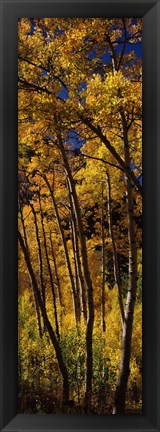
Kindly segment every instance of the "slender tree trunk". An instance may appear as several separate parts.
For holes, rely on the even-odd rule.
[[[125,318],[123,327],[122,346],[122,352],[120,364],[119,374],[118,381],[115,394],[115,402],[113,412],[115,414],[123,414],[125,411],[125,402],[128,380],[130,372],[131,343],[132,339],[133,320],[136,295],[137,283],[137,254],[136,237],[134,215],[134,206],[133,199],[132,186],[130,178],[125,174],[126,194],[128,214],[128,230],[129,252],[129,274],[128,291],[125,312]],[[130,166],[129,145],[127,131],[127,127],[125,117],[123,111],[121,111],[122,127],[123,131],[124,143],[124,155],[125,163],[128,167]]]
[[[112,243],[113,261],[114,273],[114,277],[115,283],[117,287],[118,295],[119,306],[121,315],[122,324],[122,328],[123,328],[124,318],[124,309],[122,296],[122,292],[121,288],[119,271],[118,260],[117,254],[115,241],[114,234],[113,226],[112,213],[111,194],[111,190],[110,177],[108,172],[106,175],[108,191],[108,218],[109,232]]]
[[[42,338],[43,334],[42,330],[41,319],[39,308],[39,307],[36,295],[32,281],[30,276],[29,274],[30,281],[30,285],[32,290],[33,296],[33,298],[35,309],[37,323],[38,331],[40,338]],[[23,213],[22,209],[20,209],[21,219],[22,224],[23,232],[25,243],[26,248],[29,255],[29,250],[28,245],[26,231],[23,217]]]
[[[57,339],[54,331],[50,322],[45,308],[43,302],[38,286],[35,274],[30,260],[28,252],[23,239],[20,232],[18,230],[18,237],[25,259],[30,276],[31,277],[34,288],[43,319],[51,340],[53,346],[55,350],[58,363],[59,367],[63,380],[63,399],[66,401],[70,400],[69,399],[69,385],[68,372],[65,364],[63,358],[61,348]]]
[[[104,186],[102,182],[102,206],[101,225],[101,232],[102,250],[102,272],[101,291],[101,309],[102,327],[102,331],[105,332],[106,330],[105,311],[105,243],[104,224],[104,209],[103,194],[103,190]]]
[[[52,275],[52,271],[51,268],[50,263],[47,246],[46,235],[44,225],[42,208],[40,195],[40,191],[39,194],[39,198],[40,212],[42,228],[44,242],[44,246],[47,263],[50,280],[52,295],[53,299],[54,311],[55,321],[56,333],[58,340],[60,339],[60,335],[59,328],[57,310],[56,299],[55,292],[54,283]]]
[[[72,271],[70,260],[68,251],[65,237],[59,214],[57,205],[55,199],[53,191],[51,186],[46,176],[43,176],[44,179],[47,185],[50,192],[53,205],[56,216],[57,223],[59,228],[59,230],[61,237],[63,247],[66,263],[67,268],[70,280],[72,292],[73,304],[75,320],[76,325],[77,327],[77,304],[75,287],[73,274]]]
[[[93,341],[93,336],[94,314],[93,289],[92,282],[89,269],[87,252],[86,243],[83,226],[81,214],[81,210],[79,204],[77,196],[74,182],[68,161],[66,155],[61,136],[57,127],[57,137],[59,142],[59,146],[62,156],[66,172],[68,178],[68,182],[73,203],[79,234],[81,249],[82,262],[83,266],[84,277],[87,289],[88,299],[88,314],[86,334],[86,383],[85,400],[86,406],[89,406],[91,401],[92,391],[93,366],[93,347],[92,349]]]
[[[87,303],[86,292],[85,287],[84,278],[81,266],[80,255],[79,249],[77,228],[75,215],[72,200],[72,198],[69,186],[68,181],[67,182],[69,197],[70,206],[71,216],[72,225],[73,241],[73,247],[75,255],[75,262],[77,269],[77,273],[80,287],[81,295],[81,303],[83,316],[85,321],[87,320]]]
[[[30,206],[34,217],[34,221],[35,227],[36,237],[38,250],[39,268],[40,281],[41,289],[42,296],[44,304],[45,306],[45,287],[43,273],[43,266],[42,255],[40,239],[38,226],[36,212],[32,203],[29,203]]]
[[[52,255],[54,267],[55,275],[57,290],[58,297],[60,306],[62,307],[63,305],[61,289],[59,277],[58,272],[56,260],[55,254],[53,249],[53,245],[51,233],[50,231],[50,242]]]
[[[60,326],[59,326],[61,331],[62,327],[62,314],[63,306],[63,301],[61,289],[60,280],[59,278],[57,266],[55,254],[53,248],[53,244],[52,240],[51,231],[50,232],[50,242],[52,255],[54,267],[55,276],[57,292],[57,296],[59,301],[60,309]]]
[[[79,324],[81,320],[81,309],[80,294],[79,281],[77,268],[76,255],[76,251],[75,236],[73,222],[72,218],[70,221],[70,227],[72,243],[73,252],[74,268],[75,286],[76,293],[77,307],[77,318]]]

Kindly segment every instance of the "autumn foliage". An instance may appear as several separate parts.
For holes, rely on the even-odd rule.
[[[19,263],[18,269],[19,279],[19,413],[117,414],[142,413],[142,235],[141,230],[142,196],[142,69],[139,48],[141,44],[141,19],[57,18],[21,18],[18,23],[18,141],[19,211],[18,215]]]

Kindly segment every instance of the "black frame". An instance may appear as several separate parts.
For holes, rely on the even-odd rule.
[[[160,39],[158,29],[160,25],[160,0],[121,0],[99,0],[49,1],[41,0],[27,1],[11,1],[1,0],[2,58],[1,66],[2,82],[1,86],[2,102],[2,143],[1,147],[2,175],[1,200],[2,204],[1,247],[1,352],[1,430],[6,432],[15,431],[55,431],[99,432],[104,430],[111,431],[139,431],[156,432],[160,431],[160,415],[158,410],[159,402],[160,381],[159,376],[160,364],[159,349],[160,345],[159,330],[159,322],[160,304],[158,291],[160,278],[158,265],[159,257],[159,241],[160,197],[158,193],[160,188],[160,151],[158,146],[159,126],[158,121],[160,94]],[[17,18],[29,16],[66,17],[99,17],[108,16],[143,17],[143,168],[144,172],[143,181],[143,314],[143,415],[116,416],[68,415],[17,415],[17,292],[17,129]]]

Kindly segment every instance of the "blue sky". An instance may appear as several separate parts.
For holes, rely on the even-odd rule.
[[[137,57],[141,59],[142,57],[142,44],[140,43],[127,43],[126,46],[125,50],[125,54],[127,54],[131,52],[132,51],[134,51]],[[100,57],[103,59],[104,64],[108,64],[106,63],[111,60],[111,56],[109,52],[107,46],[106,49],[107,52]],[[65,100],[68,98],[67,90],[64,88],[63,87],[60,93],[59,92],[59,97],[60,97]],[[92,51],[91,50],[87,58],[91,59],[95,58],[96,54]],[[117,46],[116,48],[116,52],[119,53],[121,52],[122,48],[122,46]],[[81,91],[83,87],[85,90],[86,86],[85,82],[84,81],[81,85],[80,91]]]

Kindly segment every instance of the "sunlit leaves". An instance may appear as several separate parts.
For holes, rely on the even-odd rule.
[[[81,320],[78,329],[75,324],[73,301],[73,291],[67,266],[62,236],[53,203],[53,193],[65,241],[76,290],[78,286],[75,264],[76,247],[80,250],[79,257],[83,278],[82,253],[80,246],[80,231],[75,220],[77,244],[73,241],[73,215],[71,211],[72,194],[69,200],[68,179],[65,157],[70,169],[82,215],[83,233],[86,238],[87,255],[90,275],[93,283],[93,293],[95,312],[93,339],[94,386],[93,397],[94,406],[98,413],[111,413],[121,351],[122,328],[113,268],[113,247],[109,229],[107,173],[110,177],[113,226],[124,304],[126,300],[128,277],[128,228],[126,202],[125,172],[108,149],[98,133],[94,133],[83,120],[84,118],[97,128],[109,142],[123,161],[124,155],[124,134],[121,114],[124,113],[128,136],[130,156],[130,166],[137,178],[142,174],[142,78],[141,60],[134,51],[134,44],[141,41],[141,20],[129,18],[72,18],[37,18],[33,20],[23,18],[19,22],[19,57],[18,72],[19,76],[18,125],[19,174],[20,184],[19,211],[19,228],[27,244],[29,254],[38,284],[41,290],[41,273],[43,273],[46,297],[46,312],[55,331],[55,313],[48,266],[49,262],[55,290],[55,299],[60,330],[60,344],[69,372],[71,396],[82,408],[85,389],[85,368],[86,354],[85,349],[86,325],[81,316]],[[62,397],[62,382],[55,354],[46,331],[39,337],[36,316],[36,310],[30,277],[21,250],[19,250],[19,348],[22,386],[28,385],[37,392],[35,412],[45,412],[44,401],[47,395],[47,401],[52,400],[49,412],[54,412],[53,403],[53,395],[59,410],[58,402]],[[135,387],[139,389],[137,407],[141,410],[141,375],[140,371],[141,353],[141,273],[142,269],[141,252],[138,254],[138,302],[135,315],[127,408],[136,412]],[[105,265],[105,278],[104,287],[106,314],[106,332],[102,335],[101,324],[102,243],[102,226],[104,231]],[[138,249],[141,249],[141,223],[140,219],[142,210],[141,198],[132,183]],[[64,146],[65,158],[60,151],[59,136]],[[44,400],[39,393],[44,388]],[[125,46],[132,43],[132,51]],[[39,249],[42,255],[41,269]],[[61,303],[59,297],[59,286],[61,293]],[[104,394],[104,406],[101,399]],[[26,345],[29,352],[26,356]]]

